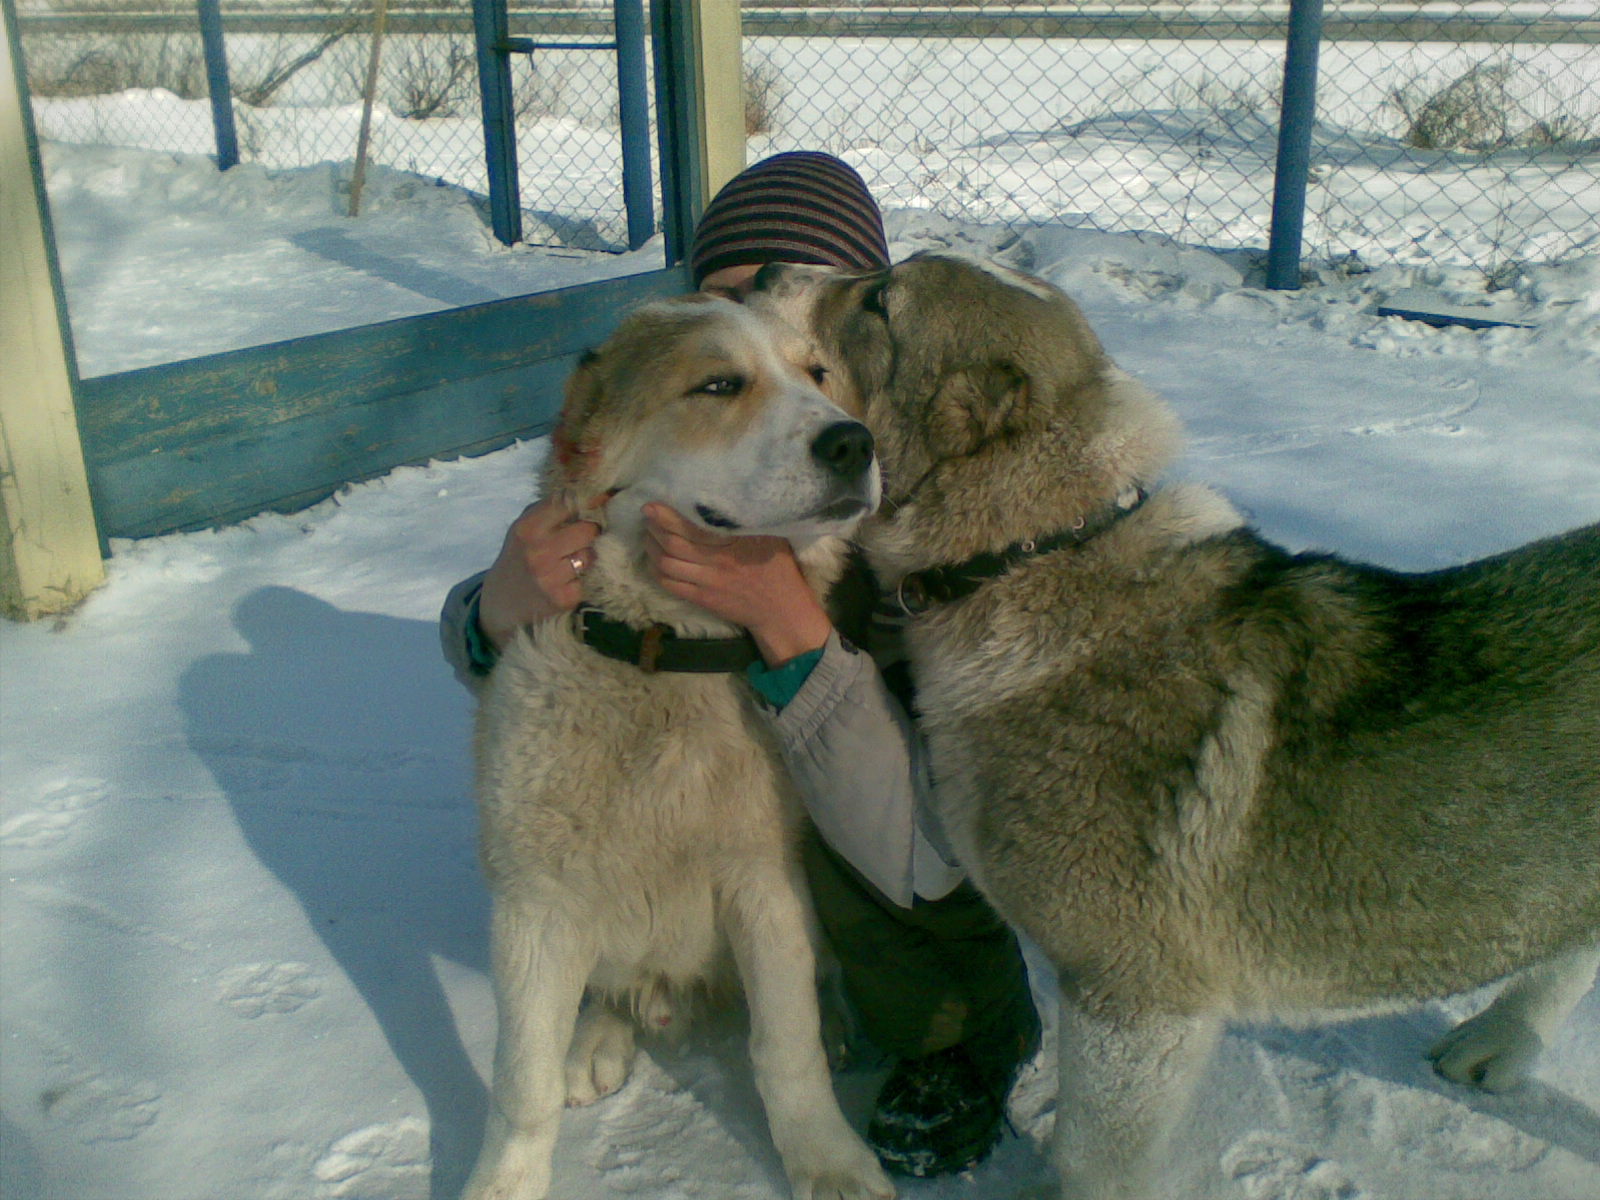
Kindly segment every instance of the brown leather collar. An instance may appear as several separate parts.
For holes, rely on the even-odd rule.
[[[598,608],[585,605],[576,610],[575,628],[581,641],[603,655],[638,667],[647,672],[730,673],[740,671],[762,659],[751,636],[693,638],[679,635],[662,623],[641,629],[610,617]]]

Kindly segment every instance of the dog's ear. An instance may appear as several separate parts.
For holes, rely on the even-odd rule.
[[[1020,427],[1027,408],[1031,384],[1028,375],[1012,364],[995,360],[950,368],[944,373],[930,407],[928,425],[931,448],[938,458],[971,454],[984,444]]]
[[[590,427],[592,418],[603,389],[600,355],[595,350],[587,350],[581,356],[576,367],[566,384],[562,412],[551,440],[557,460],[568,480],[575,484],[580,482],[599,447]]]

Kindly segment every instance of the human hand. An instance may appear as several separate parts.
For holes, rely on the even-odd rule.
[[[581,574],[594,560],[592,545],[601,528],[594,522],[576,519],[577,513],[561,497],[550,497],[526,508],[509,528],[498,557],[485,576],[479,596],[479,624],[485,636],[500,650],[519,628],[558,616],[575,608],[581,599]]]
[[[651,502],[642,509],[646,522],[644,548],[653,574],[664,589],[750,631],[768,666],[775,666],[824,644],[832,630],[831,621],[801,572],[789,541],[778,536],[724,536],[697,526],[666,505]]]

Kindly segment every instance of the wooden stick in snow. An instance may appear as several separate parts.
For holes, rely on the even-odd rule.
[[[363,187],[369,146],[371,122],[383,40],[386,26],[387,0],[375,0],[375,7],[372,39],[363,92],[363,105],[355,164],[352,178],[349,216],[358,216],[360,198]]]

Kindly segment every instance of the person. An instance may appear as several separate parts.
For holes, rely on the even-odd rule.
[[[820,925],[839,964],[845,994],[867,1040],[893,1063],[868,1120],[867,1139],[889,1171],[926,1177],[963,1170],[984,1158],[1001,1139],[1010,1085],[1038,1047],[1040,1029],[1018,940],[953,863],[927,805],[927,767],[911,714],[914,702],[889,629],[871,619],[876,590],[860,556],[824,606],[803,582],[788,543],[780,538],[721,536],[658,504],[645,506],[647,557],[662,587],[750,630],[764,660],[748,672],[817,830],[801,850]],[[866,269],[890,263],[881,214],[860,176],[840,159],[814,152],[790,152],[750,166],[719,190],[697,226],[689,258],[696,288],[741,299],[762,264],[781,261]],[[578,606],[597,528],[553,498],[534,503],[514,521],[491,568],[454,587],[440,616],[443,649],[462,680],[473,686],[491,670],[498,649],[522,626],[559,617]]]

